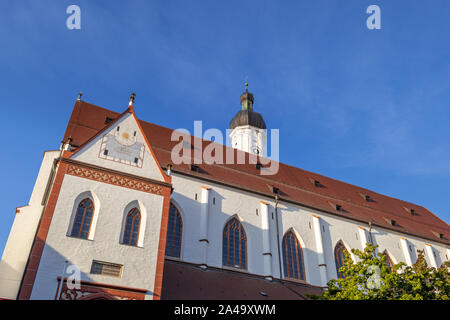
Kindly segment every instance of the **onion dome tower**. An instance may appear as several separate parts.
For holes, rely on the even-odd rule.
[[[232,147],[246,152],[261,156],[266,156],[266,139],[267,141],[266,125],[262,115],[253,111],[254,95],[248,91],[248,83],[245,83],[246,90],[240,97],[242,109],[234,116],[230,123],[231,134],[230,135]]]

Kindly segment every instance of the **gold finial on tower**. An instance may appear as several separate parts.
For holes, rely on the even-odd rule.
[[[77,101],[81,101],[82,93],[81,92],[78,94]]]
[[[246,76],[245,79],[245,92],[240,96],[241,104],[243,110],[248,110],[252,111],[253,109],[254,98],[253,94],[248,91],[248,76]]]

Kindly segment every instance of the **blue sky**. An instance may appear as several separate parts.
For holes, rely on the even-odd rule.
[[[0,248],[2,252],[12,224],[16,207],[27,204],[41,163],[43,151],[58,148],[78,92],[83,92],[83,100],[121,112],[126,108],[130,92],[136,92],[136,112],[139,118],[168,127],[193,130],[193,120],[203,120],[203,127],[226,129],[230,120],[237,111],[245,77],[249,78],[249,88],[255,95],[255,110],[263,114],[269,128],[280,128],[280,158],[283,162],[425,206],[446,221],[450,221],[450,108],[450,41],[450,2],[446,0],[422,1],[343,0],[287,1],[82,1],[17,1],[9,0],[0,2],[0,88],[2,119],[0,133],[3,138],[0,194],[2,206],[0,214]],[[372,4],[380,5],[382,30],[366,29],[366,8]],[[73,3],[81,7],[81,30],[68,30],[66,8]]]

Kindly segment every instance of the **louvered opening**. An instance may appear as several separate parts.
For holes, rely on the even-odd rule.
[[[116,277],[121,277],[122,273],[123,266],[118,264],[109,263],[107,262],[93,261],[91,268],[91,274],[96,274],[109,276]]]

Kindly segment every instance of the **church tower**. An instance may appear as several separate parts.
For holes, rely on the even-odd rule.
[[[244,93],[240,97],[242,109],[234,116],[230,123],[230,129],[232,130],[230,136],[232,144],[232,147],[246,152],[265,157],[267,156],[266,144],[267,140],[266,125],[262,115],[253,111],[254,97],[252,93],[248,92],[248,84],[246,83],[246,88]]]

